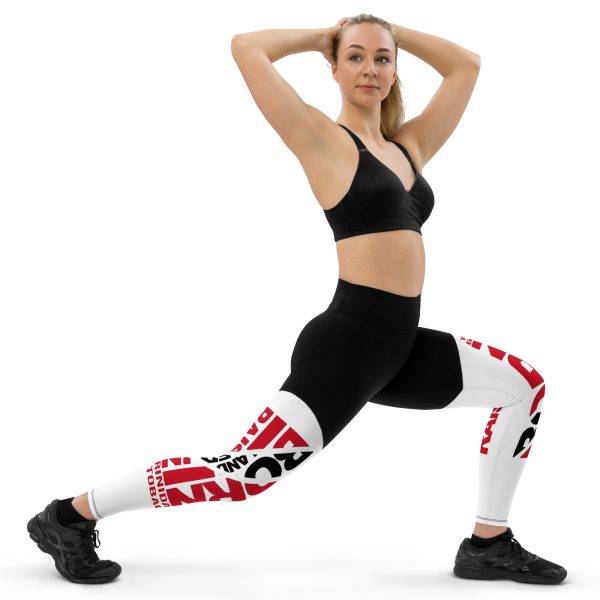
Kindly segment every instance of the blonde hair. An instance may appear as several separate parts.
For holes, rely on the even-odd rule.
[[[389,93],[381,104],[380,130],[385,139],[391,139],[398,131],[405,118],[403,97],[401,91],[401,83],[396,69],[396,76]],[[395,63],[397,66],[398,46],[398,42],[392,28],[391,24],[383,19],[370,14],[363,13],[348,19],[335,35],[332,42],[330,62],[337,64],[339,47],[344,33],[348,27],[364,23],[370,23],[380,25],[389,31],[394,41],[395,49]]]

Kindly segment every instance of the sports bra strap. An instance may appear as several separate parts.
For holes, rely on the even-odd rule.
[[[415,165],[413,161],[405,147],[399,143],[392,140],[389,141],[391,141],[399,147],[404,154],[411,165],[416,174],[417,170]]]
[[[365,145],[356,134],[349,129],[345,126],[340,123],[336,123],[347,131],[353,139],[359,150],[366,151],[367,149]],[[392,140],[387,140],[392,142],[399,147],[406,157],[415,173],[418,173],[417,169],[413,161],[405,147],[401,144]]]
[[[357,146],[359,150],[366,150],[366,147],[362,141],[349,129],[345,126],[339,123],[336,123],[345,129],[350,135],[354,141]]]

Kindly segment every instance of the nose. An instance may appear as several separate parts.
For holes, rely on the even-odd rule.
[[[376,71],[376,67],[374,59],[368,59],[370,60],[365,60],[364,65],[364,70],[365,74],[375,75]]]

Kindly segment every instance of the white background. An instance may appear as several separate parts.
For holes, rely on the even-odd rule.
[[[550,592],[585,599],[595,595],[598,524],[597,466],[598,394],[595,387],[598,352],[597,284],[598,227],[596,58],[599,52],[591,2],[478,2],[474,1],[358,2],[42,1],[16,1],[0,3],[0,376],[2,462],[0,590],[10,589],[11,598],[106,596],[112,598],[326,598],[482,597]],[[542,418],[511,509],[510,525],[524,547],[569,569],[567,580],[557,587],[460,580],[451,574],[458,544],[472,533],[478,493],[478,448],[491,408],[412,412],[369,403],[316,461],[250,503],[215,503],[121,513],[100,521],[101,556],[121,563],[124,573],[110,586],[69,585],[26,535],[26,521],[53,499],[74,496],[164,456],[221,453],[236,443],[288,376],[291,352],[303,326],[329,305],[338,276],[334,238],[300,165],[257,108],[229,51],[233,34],[267,28],[321,28],[361,12],[446,38],[480,54],[483,68],[461,124],[423,172],[436,194],[435,211],[422,229],[428,258],[420,325],[461,334],[504,349],[531,363],[545,377],[547,388]],[[339,89],[319,52],[285,56],[275,66],[305,100],[336,120],[341,108]],[[421,112],[442,80],[428,64],[400,50],[399,65],[408,119]]]

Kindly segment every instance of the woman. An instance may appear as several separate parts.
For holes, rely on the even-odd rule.
[[[209,501],[241,501],[260,494],[327,446],[368,401],[404,408],[435,409],[473,406],[493,408],[480,445],[480,494],[473,535],[463,540],[455,558],[454,574],[473,579],[505,578],[528,583],[558,583],[566,577],[566,569],[528,552],[517,542],[508,526],[509,509],[541,415],[545,385],[540,373],[518,357],[475,340],[418,326],[425,260],[420,228],[433,210],[434,196],[421,171],[458,125],[479,74],[480,56],[446,40],[396,25],[370,15],[341,19],[335,27],[319,29],[267,30],[237,35],[232,39],[232,54],[259,108],[302,165],[315,196],[333,230],[339,261],[339,276],[335,293],[327,309],[307,323],[300,333],[291,358],[291,373],[231,451],[218,456],[165,457],[79,496],[55,500],[27,523],[28,532],[40,549],[52,556],[61,575],[75,583],[101,583],[113,580],[122,570],[116,562],[98,559],[96,552],[96,520],[123,511]],[[331,61],[333,77],[340,87],[343,108],[336,122],[302,100],[271,64],[288,54],[319,50]],[[444,77],[439,89],[421,115],[405,122],[396,66],[398,47],[426,61]]]

